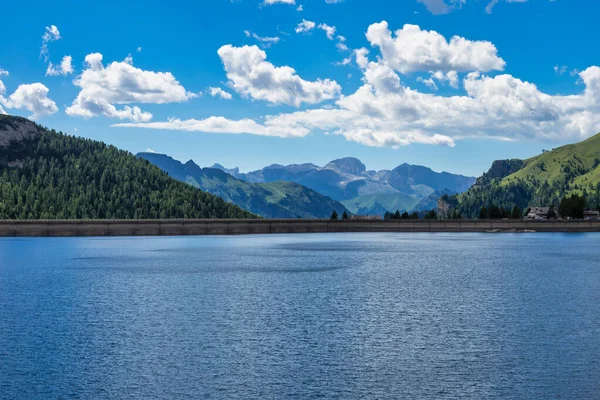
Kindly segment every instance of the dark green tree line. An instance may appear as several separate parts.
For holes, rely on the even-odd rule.
[[[569,197],[564,197],[561,201],[558,210],[559,215],[564,218],[581,219],[584,217],[584,211],[586,207],[586,201],[585,197],[576,195],[575,194]]]
[[[177,218],[249,218],[255,216],[217,197],[176,181],[147,161],[137,158],[130,153],[97,141],[69,136],[52,131],[46,131],[36,140],[13,145],[9,148],[0,148],[0,219],[130,219]]]

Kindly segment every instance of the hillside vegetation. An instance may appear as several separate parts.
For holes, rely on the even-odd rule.
[[[492,205],[511,210],[515,206],[524,209],[535,206],[558,206],[562,198],[575,194],[583,196],[589,208],[597,208],[600,204],[600,133],[584,141],[557,148],[526,160],[507,160],[495,161],[489,171],[477,180],[474,186],[466,192],[458,196],[460,211],[467,217],[476,217],[482,207]]]
[[[0,219],[81,219],[182,218],[249,218],[255,216],[217,197],[176,181],[159,169],[127,152],[97,141],[74,137],[43,128],[19,117],[0,115],[0,198]]]

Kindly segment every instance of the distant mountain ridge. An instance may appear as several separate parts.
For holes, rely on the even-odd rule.
[[[286,181],[260,182],[248,182],[236,178],[233,174],[239,174],[238,168],[227,169],[217,163],[209,168],[202,168],[191,160],[184,164],[167,155],[154,153],[138,153],[136,156],[147,160],[169,174],[173,178],[220,197],[249,211],[267,218],[329,218],[334,210],[340,215],[348,209],[342,204],[313,190],[294,182]]]
[[[391,170],[369,171],[358,158],[348,157],[330,161],[323,168],[311,163],[284,165],[274,164],[258,170],[240,174],[237,168],[235,178],[249,182],[264,183],[279,181],[289,181],[303,185],[342,203],[353,213],[366,214],[379,214],[386,211],[404,210],[409,211],[416,210],[419,205],[425,206],[432,203],[421,201],[436,193],[460,193],[465,191],[475,182],[476,178],[443,172],[436,172],[427,167],[404,163]],[[232,171],[220,166],[223,171]]]
[[[228,169],[221,165],[221,164],[216,163],[209,167],[209,168],[222,170],[223,171],[233,176],[233,177],[238,178],[240,174],[239,168],[237,167],[230,169]]]

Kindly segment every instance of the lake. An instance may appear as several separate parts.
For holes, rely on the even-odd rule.
[[[81,398],[86,399],[161,399],[398,398],[600,398],[600,234],[430,234],[317,234],[204,237],[0,238],[0,398],[15,399]]]

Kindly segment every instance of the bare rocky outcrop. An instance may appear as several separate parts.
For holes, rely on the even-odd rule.
[[[8,147],[12,143],[16,143],[24,141],[30,141],[35,139],[42,134],[41,129],[33,122],[25,118],[5,115],[0,115],[0,147]]]
[[[484,178],[488,180],[493,179],[501,179],[514,173],[524,167],[525,163],[523,160],[517,159],[508,159],[506,160],[497,160],[493,162],[491,167],[488,172],[484,174]]]

